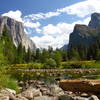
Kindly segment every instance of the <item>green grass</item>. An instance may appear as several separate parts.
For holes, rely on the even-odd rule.
[[[100,62],[96,62],[89,65],[87,64],[82,65],[82,68],[100,68]]]
[[[9,67],[9,68],[14,69],[42,69],[43,68],[43,64],[34,62],[35,63],[23,64],[14,64]]]
[[[95,60],[90,60],[92,61],[72,61],[62,62],[61,64],[61,68],[100,68],[100,62],[96,62]]]
[[[16,90],[16,92],[19,92],[18,85],[17,86],[17,81],[10,76],[10,74],[7,74],[7,72],[5,68],[9,67],[7,66],[2,66],[0,69],[0,89],[4,88],[8,88]]]

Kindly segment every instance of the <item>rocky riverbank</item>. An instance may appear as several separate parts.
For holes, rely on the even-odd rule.
[[[21,82],[19,82],[20,88],[20,93],[16,94],[16,91],[9,89],[2,89],[0,92],[0,100],[99,100],[99,98],[95,95],[92,93],[83,93],[85,92],[81,93],[76,93],[71,91],[65,90],[61,90],[63,89],[58,86],[60,85],[52,85],[48,84],[50,85],[43,83],[45,82],[37,81],[31,81],[29,82],[24,82],[26,83]],[[23,83],[25,86],[22,87],[21,85],[23,85]],[[26,85],[24,84],[26,84],[28,85]]]

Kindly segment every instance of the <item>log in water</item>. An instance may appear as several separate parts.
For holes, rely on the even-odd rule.
[[[100,79],[96,80],[61,80],[59,83],[60,86],[63,90],[75,92],[82,92],[89,93],[93,93],[97,94],[100,93]]]

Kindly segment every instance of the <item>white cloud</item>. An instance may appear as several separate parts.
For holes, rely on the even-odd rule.
[[[25,24],[24,25],[25,27],[36,28],[40,27],[41,24],[38,22],[35,23],[27,21],[23,23]]]
[[[47,34],[55,37],[63,35],[67,33],[68,35],[71,31],[72,32],[74,26],[75,25],[66,23],[62,22],[64,23],[61,22],[56,25],[50,24],[48,24],[48,25],[43,27],[41,32],[45,35],[47,35]]]
[[[31,14],[27,16],[24,17],[25,20],[32,19],[30,20],[34,20],[45,19],[49,18],[60,15],[60,13],[58,12],[46,12],[48,13],[43,13]]]
[[[66,40],[66,44],[69,38],[68,38],[69,34],[65,34],[63,33],[63,34],[59,35],[59,33],[57,34],[57,33],[55,33],[54,32],[52,33],[52,32],[50,32],[51,34],[49,34],[48,33],[46,34],[46,33],[43,33],[44,35],[41,37],[36,36],[31,38],[35,42],[37,47],[40,47],[40,48],[48,48],[48,46],[52,46],[54,49],[58,47],[59,48],[62,47],[62,45],[64,45]],[[52,28],[49,29],[49,28],[47,30],[49,32],[49,31],[52,31]],[[57,27],[52,25],[54,27],[54,30]],[[44,31],[41,29],[41,31]],[[49,26],[49,25],[48,25]],[[50,29],[51,29],[51,30]],[[56,32],[56,31],[55,31]],[[54,34],[55,34],[55,35]]]
[[[31,39],[35,42],[37,47],[42,48],[48,48],[48,46],[52,46],[54,49],[59,48],[60,48],[65,44],[65,40],[67,44],[67,39],[69,35],[65,34],[67,35],[63,35],[59,37],[60,36],[54,37],[49,35],[45,35],[41,37],[35,36],[36,37],[31,37]]]
[[[36,23],[29,21],[25,21],[24,19],[24,24],[25,28],[27,28],[27,30],[28,31],[24,33],[28,34],[32,34],[33,32],[33,31],[37,33],[40,33],[42,31],[38,28],[41,26],[40,22],[36,22]],[[25,30],[26,30],[26,29],[25,29]]]
[[[24,28],[24,30],[25,34],[29,34],[27,30]]]
[[[42,30],[40,32],[44,35],[41,37],[36,36],[31,38],[35,43],[36,43],[37,47],[44,48],[48,48],[48,46],[52,46],[55,50],[55,48],[60,48],[66,43],[67,44],[69,40],[69,33],[72,32],[73,26],[71,24],[63,23],[58,23],[57,25],[49,24],[48,25],[43,27],[44,28],[39,29]]]
[[[79,24],[83,24],[88,25],[90,20],[92,19],[89,17],[88,17],[82,20],[77,21],[72,23],[72,25]]]
[[[85,0],[85,1],[77,3],[67,7],[63,8],[57,10],[57,12],[70,14],[71,15],[77,15],[79,17],[84,17],[92,13],[96,12],[100,12],[100,0]]]
[[[48,25],[43,27],[42,32],[43,34],[56,35],[57,33],[60,34],[61,33],[61,29],[60,31],[59,27],[55,26],[52,24],[48,24]]]
[[[23,22],[21,16],[22,16],[22,12],[19,10],[15,10],[17,11],[10,11],[7,13],[2,14],[2,16],[7,16],[21,22]]]

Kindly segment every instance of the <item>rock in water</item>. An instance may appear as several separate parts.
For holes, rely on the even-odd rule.
[[[11,37],[15,46],[18,47],[19,44],[22,44],[24,47],[25,45],[26,51],[29,47],[31,51],[35,50],[36,48],[34,42],[29,38],[27,36],[24,31],[24,28],[22,23],[15,20],[11,18],[4,16],[0,16],[0,36],[2,36],[2,33],[5,25],[7,27],[9,36]]]

